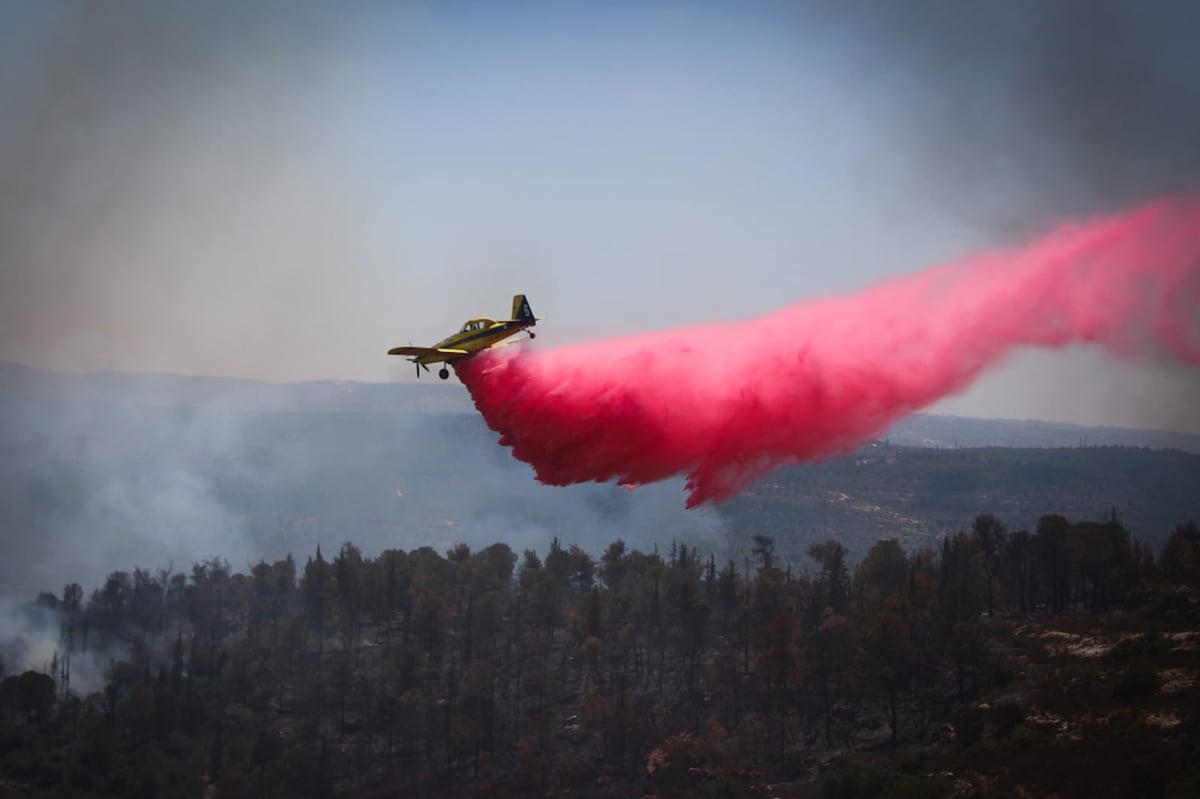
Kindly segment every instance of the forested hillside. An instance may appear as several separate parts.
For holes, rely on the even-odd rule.
[[[174,570],[115,572],[101,585],[44,592],[23,612],[51,629],[58,648],[42,667],[5,675],[0,690],[0,788],[28,796],[615,796],[1193,796],[1200,785],[1200,631],[1200,528],[1178,525],[1157,557],[1113,516],[1092,522],[1042,515],[1031,530],[1010,532],[994,515],[978,515],[966,531],[908,553],[893,539],[878,541],[853,569],[836,539],[809,546],[803,564],[783,562],[771,537],[756,535],[745,562],[723,562],[680,541],[664,552],[640,552],[615,539],[601,554],[553,542],[548,551],[516,553],[507,545],[385,551],[372,558],[348,542],[336,552],[259,563],[243,574],[218,558]],[[99,678],[90,686],[78,678],[99,660]]]
[[[157,376],[72,376],[0,370],[0,703],[0,793],[35,796],[631,796],[1193,796],[1197,787],[1200,566],[1199,454],[1132,447],[1000,448],[908,447],[880,441],[840,459],[778,471],[716,510],[686,512],[677,485],[540,487],[475,416],[421,388],[322,384],[289,386]]]

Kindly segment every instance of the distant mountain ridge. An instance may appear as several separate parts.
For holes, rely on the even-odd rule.
[[[46,370],[0,361],[0,396],[58,397],[68,390],[81,399],[136,402],[159,405],[207,406],[247,411],[337,412],[341,413],[403,411],[417,411],[433,413],[457,413],[470,411],[473,407],[468,395],[456,387],[431,381],[423,383],[379,383],[333,380],[276,383],[242,378],[142,373],[103,372],[71,373]]]
[[[474,409],[469,396],[458,386],[435,381],[383,383],[331,380],[277,383],[241,378],[111,372],[65,373],[0,361],[0,395],[55,396],[68,389],[81,398],[130,401],[167,405],[201,405],[250,411],[334,412],[338,413],[408,411],[435,413],[468,413]],[[993,419],[924,413],[917,413],[898,422],[884,438],[894,445],[947,449],[985,447],[1044,448],[1090,446],[1120,446],[1176,449],[1200,454],[1200,435],[1161,430],[1089,426],[1038,420]]]

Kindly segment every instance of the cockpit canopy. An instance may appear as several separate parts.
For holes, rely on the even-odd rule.
[[[460,332],[465,333],[485,330],[495,325],[494,319],[486,318],[477,318],[466,321]]]

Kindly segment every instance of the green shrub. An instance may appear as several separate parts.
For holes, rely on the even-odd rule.
[[[876,764],[859,760],[854,760],[842,758],[834,761],[822,771],[818,779],[818,783],[823,799],[872,799],[885,795],[885,789],[889,782],[889,772]]]
[[[976,706],[964,706],[955,711],[952,722],[958,742],[964,749],[979,742],[983,737],[985,727],[986,711]]]
[[[914,749],[904,753],[899,763],[899,767],[902,772],[910,775],[922,773],[928,770],[927,764],[928,760],[927,752],[919,749]]]
[[[1159,630],[1155,629],[1135,637],[1121,640],[1109,651],[1109,657],[1116,659],[1129,659],[1144,656],[1154,656],[1164,654],[1167,650],[1166,642]]]
[[[1112,697],[1120,701],[1127,701],[1153,696],[1160,688],[1162,683],[1156,672],[1151,668],[1143,666],[1135,666],[1127,669],[1119,676],[1112,690]]]
[[[936,774],[928,775],[898,775],[886,795],[890,799],[939,799],[951,795],[953,788],[952,779]]]
[[[1044,752],[1053,740],[1053,734],[1046,730],[1037,727],[1021,724],[1014,730],[1007,744],[1016,753],[1035,753]]]
[[[918,761],[925,759],[906,756],[897,763],[879,762],[844,758],[833,761],[819,776],[818,785],[823,799],[936,799],[949,795],[952,789],[950,779],[937,774],[912,773]]]
[[[1013,731],[1025,718],[1025,709],[1016,702],[1003,702],[994,707],[991,716],[996,738],[1004,738],[1010,735]]]
[[[16,754],[9,763],[8,770],[11,775],[21,781],[33,783],[43,788],[48,788],[54,784],[58,776],[58,769],[48,752],[43,749],[31,749]]]
[[[1200,795],[1200,767],[1193,766],[1179,775],[1171,782],[1167,786],[1164,794],[1166,799],[1192,799]]]
[[[1000,690],[1004,690],[1010,686],[1016,681],[1017,675],[1007,664],[998,664],[993,671],[993,678],[995,687]]]

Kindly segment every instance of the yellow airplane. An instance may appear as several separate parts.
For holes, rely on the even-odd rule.
[[[524,293],[513,297],[511,319],[498,321],[488,318],[473,318],[464,323],[461,330],[430,347],[402,346],[390,349],[387,354],[410,356],[409,360],[415,364],[419,379],[422,367],[429,372],[428,364],[440,362],[448,363],[468,357],[489,348],[510,337],[526,331],[531,339],[536,337],[535,333],[526,329],[535,325],[539,319],[534,316]],[[444,365],[437,373],[442,380],[448,379],[450,370]]]

